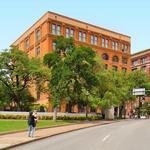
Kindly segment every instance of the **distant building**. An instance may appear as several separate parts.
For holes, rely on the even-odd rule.
[[[150,77],[150,49],[146,49],[146,50],[141,51],[134,54],[132,54],[131,58],[132,62],[132,66],[131,67],[132,71],[139,69],[142,70]]]
[[[125,35],[106,29],[97,26],[81,21],[74,19],[58,14],[52,12],[48,12],[45,14],[34,24],[24,33],[11,45],[13,45],[24,51],[28,53],[29,57],[38,57],[42,58],[45,54],[54,50],[56,45],[55,41],[56,37],[62,35],[67,38],[72,37],[73,37],[77,46],[80,45],[88,46],[95,50],[98,54],[103,59],[106,69],[112,69],[116,71],[130,71],[131,69],[131,60],[130,56],[131,40],[130,36]],[[43,94],[39,95],[41,94],[35,90],[33,90],[33,95],[35,95],[40,103],[44,103],[48,102],[47,96]],[[60,110],[63,112],[67,111],[66,110],[66,103],[62,104]],[[50,110],[51,112],[52,108],[50,105]]]
[[[150,80],[150,49],[147,49],[133,54],[131,56],[132,65],[131,66],[132,71],[133,71],[138,69],[143,70],[148,76]],[[146,101],[150,101],[150,97],[147,97],[146,95],[145,99]]]

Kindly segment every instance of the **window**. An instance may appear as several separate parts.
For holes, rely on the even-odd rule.
[[[125,52],[129,51],[128,50],[128,45],[126,43],[125,48]]]
[[[52,34],[59,35],[61,35],[61,26],[59,25],[52,24]]]
[[[144,64],[147,62],[147,57],[143,57],[142,59],[141,57],[141,63]]]
[[[143,72],[146,72],[146,66],[142,66],[141,69]]]
[[[66,38],[69,38],[70,34],[69,32],[69,28],[66,28]]]
[[[112,48],[114,51],[115,47],[115,43],[116,42],[112,41]]]
[[[66,28],[66,38],[73,37],[74,37],[74,30],[69,28]]]
[[[36,56],[39,56],[40,54],[40,47],[37,47],[36,50],[35,54],[36,52]]]
[[[57,35],[61,35],[61,29],[60,25],[57,25],[57,32],[56,30],[57,34]]]
[[[74,37],[74,30],[72,28],[70,31],[70,37]]]
[[[86,42],[86,32],[84,32],[83,35],[83,42]]]
[[[105,47],[108,48],[108,43],[109,43],[107,38],[105,42]]]
[[[122,52],[127,53],[128,49],[128,45],[126,44],[127,45],[123,44],[122,45]]]
[[[114,71],[118,71],[118,67],[117,66],[113,66],[112,68]]]
[[[28,49],[29,47],[29,39],[26,39],[25,42],[25,48]]]
[[[119,62],[119,58],[117,56],[113,56],[112,61],[115,62]]]
[[[52,24],[52,34],[55,34],[56,29],[56,25],[54,24]]]
[[[109,56],[105,53],[102,55],[102,59],[105,60],[109,60]]]
[[[52,44],[52,49],[55,50],[56,48],[56,42],[54,40]]]
[[[127,68],[123,67],[122,70],[122,72],[126,72],[127,70]]]
[[[124,44],[122,44],[122,52],[124,52]]]
[[[36,41],[39,41],[40,39],[40,30],[37,30],[36,33]]]
[[[79,41],[82,41],[82,32],[80,30],[79,35]]]
[[[98,36],[96,35],[91,35],[91,44],[94,45],[98,45]]]
[[[95,43],[93,44],[98,45],[98,36],[96,34],[94,39],[95,41]]]
[[[95,36],[91,35],[91,44],[94,44],[94,37]]]
[[[105,47],[105,40],[106,39],[102,38],[102,47]]]
[[[123,64],[127,64],[128,62],[126,58],[122,58],[122,62]]]
[[[132,65],[134,66],[138,65],[138,60],[134,60],[133,62],[132,60]]]
[[[104,66],[104,69],[108,70],[106,69],[108,69],[108,65],[106,63]]]
[[[115,50],[118,50],[118,46],[119,46],[118,42],[115,42]]]
[[[80,31],[79,34],[79,41],[86,42],[86,32],[84,32]]]

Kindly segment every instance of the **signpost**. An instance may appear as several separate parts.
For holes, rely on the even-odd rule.
[[[133,95],[137,96],[141,96],[145,95],[145,88],[134,88],[133,91]]]
[[[140,115],[141,111],[142,103],[142,98],[145,94],[145,88],[136,88],[138,89],[133,89],[133,95],[140,97],[139,98],[139,103],[138,114],[138,118],[140,118],[141,114]]]

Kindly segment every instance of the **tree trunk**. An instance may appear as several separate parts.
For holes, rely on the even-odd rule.
[[[105,119],[114,119],[114,107],[112,106],[111,108],[107,109],[105,109]]]
[[[122,104],[120,107],[119,105],[119,118],[122,119],[123,117],[123,110],[124,108]]]
[[[140,119],[141,111],[142,104],[140,95],[139,98],[139,103],[138,116],[139,120]]]
[[[54,108],[53,117],[53,121],[56,121],[57,117],[57,107]]]
[[[67,107],[67,112],[70,113],[72,112],[72,107],[71,102],[68,102]]]
[[[87,105],[85,110],[86,112],[86,120],[88,120],[88,106]]]

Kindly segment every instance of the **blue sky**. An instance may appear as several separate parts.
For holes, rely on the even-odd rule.
[[[8,48],[10,44],[26,30],[47,11],[52,11],[58,13],[77,19],[97,25],[124,34],[131,36],[132,47],[131,54],[145,49],[150,48],[150,0],[1,0],[0,5],[0,50]]]

